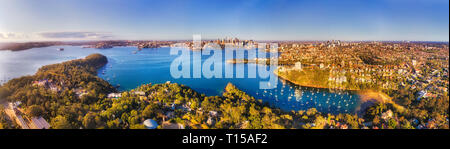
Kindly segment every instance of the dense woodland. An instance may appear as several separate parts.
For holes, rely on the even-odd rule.
[[[311,129],[334,128],[349,129],[370,128],[404,128],[413,129],[420,125],[426,125],[432,121],[435,128],[448,128],[448,96],[442,99],[414,101],[414,94],[407,88],[401,90],[393,96],[395,102],[406,107],[407,111],[400,111],[388,103],[379,103],[368,108],[364,115],[348,114],[340,114],[336,115],[320,113],[314,108],[304,111],[285,111],[272,107],[267,104],[248,95],[231,84],[227,85],[222,96],[206,96],[195,91],[186,86],[174,83],[150,84],[143,85],[133,90],[122,92],[120,98],[107,98],[108,93],[118,92],[117,90],[107,82],[96,76],[97,69],[107,64],[107,58],[99,54],[94,54],[85,58],[41,67],[34,76],[26,76],[12,80],[0,87],[0,102],[13,101],[22,101],[21,108],[25,109],[28,116],[43,116],[54,129],[144,129],[143,120],[152,119],[158,122],[158,128],[168,128],[172,125],[180,125],[188,129],[285,129],[298,128]],[[0,109],[0,128],[12,129],[18,128],[16,124],[8,120],[2,109]],[[34,81],[49,80],[54,89],[47,86],[37,86]],[[386,117],[386,113],[390,111],[392,115]],[[136,93],[144,91],[145,95]]]

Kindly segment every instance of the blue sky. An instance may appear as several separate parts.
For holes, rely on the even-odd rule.
[[[45,0],[0,0],[0,41],[45,40],[87,40],[106,39],[161,40],[192,39],[192,34],[201,34],[203,39],[213,39],[227,37],[236,37],[245,39],[264,40],[330,40],[334,39],[345,40],[410,40],[433,41],[449,41],[449,0],[443,0],[324,0],[185,0]]]

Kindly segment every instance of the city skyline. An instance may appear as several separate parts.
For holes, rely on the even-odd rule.
[[[235,37],[244,39],[263,40],[327,40],[362,41],[449,41],[449,5],[447,0],[435,0],[429,1],[421,0],[407,1],[403,0],[370,2],[362,1],[307,1],[273,0],[219,1],[207,1],[197,0],[179,1],[175,0],[163,1],[106,1],[102,0],[88,1],[35,1],[23,0],[11,1],[0,1],[0,42],[23,41],[114,40],[192,40],[192,34],[201,34],[203,39],[214,39],[226,37]]]

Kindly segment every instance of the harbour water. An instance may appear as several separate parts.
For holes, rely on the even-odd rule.
[[[327,89],[321,89],[304,87],[298,86],[277,78],[278,83],[274,89],[259,89],[259,82],[269,80],[266,78],[260,78],[257,74],[255,78],[247,78],[247,70],[244,78],[195,78],[173,78],[170,73],[170,66],[174,59],[181,55],[170,55],[170,47],[147,49],[139,50],[135,47],[116,47],[109,49],[99,49],[83,48],[80,46],[51,46],[53,47],[37,48],[21,51],[0,51],[0,84],[17,77],[34,74],[40,67],[46,65],[84,57],[93,53],[100,53],[108,57],[108,64],[98,71],[98,76],[108,81],[113,85],[120,85],[120,90],[128,90],[133,89],[143,84],[151,83],[155,84],[169,82],[183,84],[199,92],[209,96],[221,95],[226,85],[230,82],[250,95],[267,102],[274,107],[278,107],[286,111],[296,110],[306,110],[310,108],[315,108],[320,112],[337,114],[338,113],[354,113],[359,104],[360,98],[355,92],[349,91],[331,91]],[[244,71],[258,66],[257,64],[233,64],[225,63],[226,59],[221,59],[220,66],[231,65],[235,66],[244,65]],[[231,51],[216,50],[213,52],[222,52],[222,56]],[[202,63],[210,56],[202,56],[201,61]],[[56,50],[64,47],[64,51]],[[191,64],[191,70],[195,67]],[[188,50],[190,52],[201,52]]]

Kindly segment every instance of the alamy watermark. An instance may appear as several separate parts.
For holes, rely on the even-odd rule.
[[[178,55],[178,57],[173,60],[170,67],[170,73],[172,77],[176,79],[181,78],[204,78],[208,79],[213,78],[257,78],[257,74],[260,79],[267,81],[259,81],[259,89],[272,89],[277,87],[278,80],[273,72],[277,69],[278,63],[278,44],[274,43],[257,43],[257,47],[253,41],[245,43],[241,41],[237,42],[224,42],[220,43],[212,42],[202,42],[200,35],[193,35],[193,43],[178,43],[171,46],[170,55]],[[255,67],[246,67],[243,65],[237,63],[246,63],[255,65]],[[210,56],[206,59],[202,59],[202,56]],[[248,75],[244,75],[246,71]],[[228,63],[224,65],[223,63]]]

